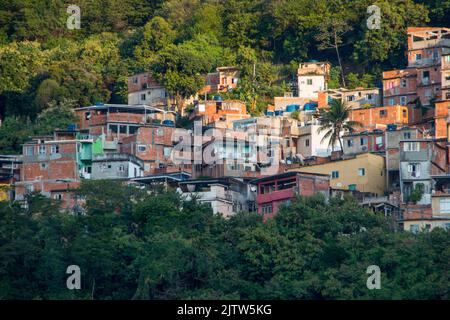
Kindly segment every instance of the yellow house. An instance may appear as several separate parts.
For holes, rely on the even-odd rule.
[[[363,153],[347,159],[332,161],[327,163],[302,167],[289,170],[294,171],[325,174],[330,174],[330,186],[335,189],[350,190],[356,190],[362,192],[367,192],[376,194],[378,196],[384,196],[386,190],[385,169],[385,159],[381,156],[369,153]]]

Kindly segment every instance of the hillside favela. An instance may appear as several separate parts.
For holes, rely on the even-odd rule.
[[[0,1],[0,300],[371,300],[449,300],[450,293],[450,1],[366,1],[244,0],[72,1]]]

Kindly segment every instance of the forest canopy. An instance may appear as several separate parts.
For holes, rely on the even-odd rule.
[[[0,2],[0,117],[7,126],[6,132],[13,130],[18,133],[13,143],[0,134],[0,153],[15,153],[28,134],[30,124],[43,131],[36,122],[39,115],[52,105],[67,105],[68,100],[74,108],[99,103],[127,103],[127,77],[135,72],[149,71],[174,94],[189,95],[197,91],[204,83],[204,74],[212,71],[218,66],[237,65],[241,70],[241,81],[231,97],[245,100],[252,114],[260,114],[274,97],[290,90],[289,86],[299,62],[307,60],[329,60],[334,66],[331,73],[330,86],[338,87],[344,84],[350,87],[379,85],[381,70],[400,68],[405,65],[406,27],[432,25],[449,27],[450,0],[421,1],[417,0],[352,0],[346,1],[330,0],[166,0],[80,0],[76,3],[81,9],[81,29],[69,29],[66,25],[69,14],[66,9],[72,2],[61,0],[13,0]],[[367,29],[368,7],[374,4],[381,9],[381,29]],[[337,30],[342,69],[340,69],[335,50],[328,45],[331,34]]]
[[[449,231],[439,228],[424,233],[393,232],[392,220],[363,208],[352,198],[332,198],[328,204],[322,196],[300,197],[281,210],[275,218],[263,223],[261,215],[254,213],[240,213],[228,219],[213,214],[211,207],[193,200],[186,201],[175,192],[152,189],[150,193],[112,181],[85,181],[78,192],[86,199],[85,215],[75,215],[59,212],[58,203],[36,194],[29,197],[27,207],[0,201],[0,299],[449,299],[450,242]],[[81,273],[81,290],[67,290],[66,285],[66,268],[71,265],[79,265]],[[369,290],[366,285],[367,268],[372,265],[379,265],[381,272],[381,290]]]

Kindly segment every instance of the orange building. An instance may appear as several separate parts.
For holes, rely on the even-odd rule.
[[[450,73],[448,73],[448,83],[447,80],[447,72],[450,68],[450,28],[428,27],[409,27],[407,31],[408,39],[408,49],[407,53],[408,63],[407,69],[387,71],[383,73],[383,92],[385,105],[414,105],[419,99],[422,105],[432,105],[432,100],[442,100],[450,98],[448,88],[450,84]],[[411,122],[418,122],[422,120],[415,118]]]
[[[448,119],[449,113],[448,111],[450,107],[450,100],[446,100],[442,101],[435,101],[434,120],[434,134],[436,138],[447,138],[450,142],[450,136],[449,132]]]
[[[203,125],[208,125],[214,123],[216,127],[233,128],[232,121],[250,118],[250,116],[247,112],[245,103],[241,101],[237,100],[214,100],[212,101],[200,102],[196,105],[194,110],[190,116],[190,120],[194,119],[201,120]],[[218,122],[223,122],[222,124],[218,124]]]
[[[358,122],[362,124],[364,128],[374,128],[378,125],[382,125],[382,126],[390,124],[403,125],[408,125],[409,121],[408,112],[408,107],[397,105],[392,106],[371,107],[367,108],[358,108],[350,110],[349,120]]]

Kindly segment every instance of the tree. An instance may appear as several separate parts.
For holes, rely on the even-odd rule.
[[[344,151],[341,139],[341,134],[348,132],[353,132],[357,126],[361,127],[363,125],[358,122],[347,120],[349,116],[350,112],[350,107],[346,105],[346,103],[340,100],[335,99],[330,102],[329,108],[321,109],[318,115],[320,122],[320,127],[318,133],[326,131],[325,135],[323,136],[322,141],[329,140],[329,146],[333,150],[336,143],[338,141],[343,153]]]
[[[319,28],[319,31],[316,36],[316,40],[320,42],[318,48],[322,50],[334,48],[338,61],[341,72],[342,83],[345,88],[346,84],[342,64],[340,55],[339,48],[342,44],[342,38],[344,34],[350,30],[350,27],[346,21],[342,17],[334,16],[326,16],[323,20]]]

